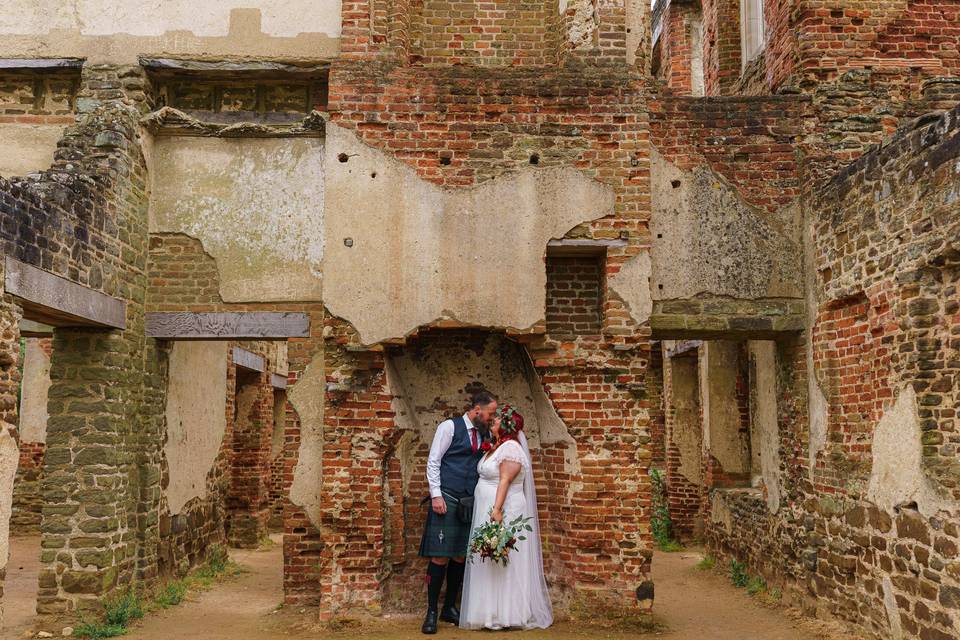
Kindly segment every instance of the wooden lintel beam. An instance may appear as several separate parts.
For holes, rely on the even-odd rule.
[[[199,340],[272,339],[276,340],[309,336],[309,314],[293,312],[147,312],[146,317],[146,332],[148,337],[160,339],[185,340]]]
[[[238,367],[262,373],[266,370],[266,358],[254,353],[240,347],[234,347],[232,354],[233,358],[233,363]]]
[[[88,327],[126,329],[126,302],[12,258],[5,257],[4,290],[15,297],[23,309],[25,318],[53,326],[70,327]]]

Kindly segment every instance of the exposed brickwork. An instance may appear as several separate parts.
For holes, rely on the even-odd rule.
[[[649,405],[651,449],[651,463],[653,467],[664,470],[666,462],[665,444],[666,432],[665,416],[664,369],[663,353],[660,342],[651,343],[650,360],[646,377],[646,386]]]
[[[816,190],[813,202],[818,312],[811,335],[815,378],[826,399],[826,439],[811,471],[807,457],[812,441],[808,428],[805,346],[802,340],[780,343],[778,381],[781,468],[785,502],[778,513],[771,514],[758,493],[721,493],[727,516],[714,511],[709,534],[715,549],[751,562],[751,569],[778,583],[809,611],[838,615],[882,639],[891,635],[884,599],[895,601],[894,620],[906,637],[951,638],[957,617],[960,574],[956,565],[959,530],[955,502],[947,500],[938,514],[924,514],[907,502],[890,512],[875,504],[868,490],[875,459],[873,443],[876,426],[909,385],[917,395],[913,413],[923,435],[904,442],[905,450],[920,450],[922,475],[943,495],[956,499],[957,469],[955,448],[957,316],[956,288],[958,220],[955,195],[958,188],[955,166],[960,156],[957,109],[938,120],[907,130],[880,149],[866,155]]]
[[[602,307],[602,262],[597,258],[548,257],[546,261],[547,277],[546,325],[548,334],[556,337],[599,334],[601,329]]]
[[[682,169],[689,170],[704,162],[729,180],[745,201],[773,213],[795,199],[799,193],[801,184],[795,146],[805,131],[804,127],[810,105],[804,98],[783,96],[763,98],[728,98],[708,100],[677,97],[663,97],[652,104],[650,123],[652,145],[667,159]]]
[[[72,124],[80,80],[79,73],[48,72],[42,73],[23,71],[1,71],[0,76],[0,123],[43,124]]]
[[[227,534],[231,546],[255,548],[266,535],[270,512],[269,488],[271,483],[271,455],[273,427],[273,391],[268,372],[243,371],[238,369],[235,374],[235,388],[231,447],[230,486],[227,495],[228,518],[227,523]]]
[[[19,462],[13,488],[13,502],[10,523],[10,530],[13,535],[35,533],[39,531],[43,502],[40,490],[40,479],[46,445],[41,442],[25,442],[21,440]]]
[[[740,11],[739,0],[703,0],[702,7],[704,24],[703,53],[705,95],[710,96],[728,95],[740,76],[741,70],[741,54]]]
[[[542,65],[555,63],[557,58],[557,37],[558,11],[556,3],[545,0],[507,0],[494,3],[475,2],[466,0],[414,0],[409,4],[413,13],[411,29],[411,61],[429,64],[517,65]]]
[[[680,538],[699,537],[702,530],[702,514],[704,498],[703,479],[703,462],[700,458],[702,447],[702,413],[697,362],[698,351],[694,348],[690,351],[670,358],[664,357],[664,374],[663,385],[665,420],[665,446],[667,498],[673,533]]]

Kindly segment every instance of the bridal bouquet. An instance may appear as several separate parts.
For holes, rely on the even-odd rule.
[[[528,523],[532,518],[519,516],[507,524],[489,521],[474,530],[469,549],[471,563],[477,555],[482,562],[489,558],[495,563],[499,563],[506,567],[510,552],[516,549],[517,542],[527,539],[523,532],[533,532],[532,528]]]

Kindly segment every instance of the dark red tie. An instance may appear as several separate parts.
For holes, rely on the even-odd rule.
[[[477,432],[475,428],[470,430],[472,447],[472,450],[475,454],[478,450]]]

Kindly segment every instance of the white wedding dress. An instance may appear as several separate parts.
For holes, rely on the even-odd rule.
[[[552,622],[552,609],[543,570],[542,554],[535,488],[530,453],[525,437],[521,431],[520,442],[506,441],[491,454],[482,459],[478,465],[480,478],[475,491],[474,528],[489,521],[489,512],[494,504],[500,477],[500,464],[506,460],[520,463],[523,467],[511,484],[502,510],[504,522],[508,523],[518,516],[531,517],[532,532],[523,532],[527,540],[520,541],[510,555],[508,565],[504,567],[489,560],[482,562],[477,558],[467,564],[463,590],[460,625],[464,629],[547,628]]]

